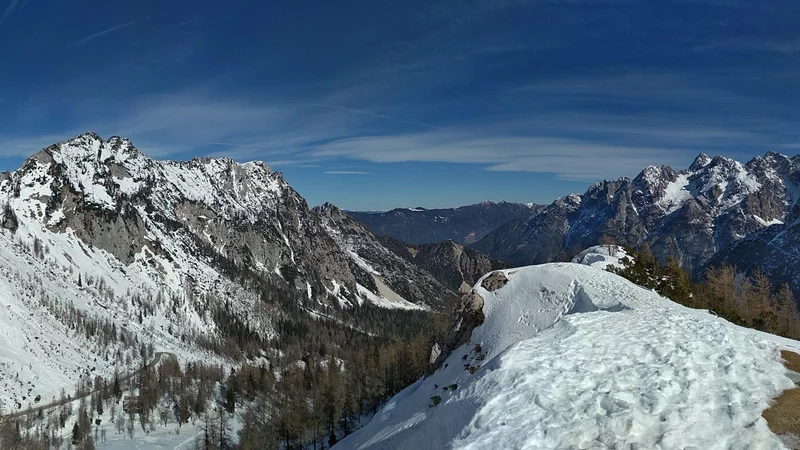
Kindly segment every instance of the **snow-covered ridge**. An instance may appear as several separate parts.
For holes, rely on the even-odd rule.
[[[583,281],[581,275],[589,275],[592,281],[597,278],[593,268],[588,269],[564,264],[548,264],[540,266],[534,266],[499,271],[507,277],[509,281],[505,286],[494,291],[488,291],[481,283],[489,274],[485,275],[473,288],[484,300],[483,312],[486,318],[485,322],[474,330],[470,341],[481,346],[485,361],[489,361],[512,345],[535,336],[540,332],[551,327],[566,315],[571,313],[613,309],[617,310],[628,308],[622,300],[636,301],[634,296],[621,296],[609,295],[608,288]]]
[[[260,162],[238,163],[229,158],[197,158],[187,162],[160,161],[150,158],[137,150],[129,140],[115,137],[105,141],[94,133],[87,133],[49,147],[30,159],[26,165],[31,170],[38,163],[42,165],[45,172],[50,171],[50,163],[63,167],[67,180],[76,191],[84,194],[87,200],[107,209],[114,209],[119,193],[130,197],[139,194],[150,196],[154,203],[166,211],[175,206],[176,199],[185,199],[210,205],[219,205],[221,214],[226,216],[243,215],[252,221],[259,217],[259,209],[265,207],[274,208],[275,201],[288,186],[279,174]],[[156,184],[153,180],[165,181]]]
[[[479,282],[473,289],[484,298],[485,322],[473,330],[470,341],[454,351],[439,370],[395,396],[366,426],[338,444],[335,449],[396,449],[659,448],[663,449],[784,448],[778,438],[770,431],[761,414],[773,398],[794,385],[780,359],[780,348],[799,349],[800,343],[735,326],[704,311],[687,309],[610,273],[582,265],[559,263],[505,270],[507,285],[490,292]]]

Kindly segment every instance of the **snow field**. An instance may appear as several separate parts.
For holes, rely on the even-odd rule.
[[[800,349],[798,342],[735,326],[704,311],[685,308],[631,283],[621,277],[586,266],[560,263],[506,270],[510,283],[491,293],[476,285],[475,290],[485,298],[485,323],[474,330],[471,341],[455,351],[437,372],[395,396],[365,427],[341,442],[335,449],[558,449],[562,448],[635,449],[783,449],[781,442],[769,429],[761,414],[773,398],[794,385],[778,355],[781,348]],[[471,375],[464,366],[478,367]],[[431,408],[435,395],[441,400]]]

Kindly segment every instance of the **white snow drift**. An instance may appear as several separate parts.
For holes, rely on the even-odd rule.
[[[621,269],[625,267],[623,259],[632,257],[621,247],[616,245],[598,245],[589,248],[583,251],[574,257],[571,262],[585,265],[597,268],[602,270],[606,270],[610,268]]]
[[[506,270],[508,285],[491,293],[478,285],[474,288],[485,300],[485,323],[474,330],[471,341],[455,351],[437,372],[398,394],[363,428],[338,444],[335,449],[493,449],[613,448],[642,449],[784,448],[778,438],[771,432],[761,414],[771,400],[793,385],[779,356],[780,348],[799,349],[800,343],[735,326],[704,311],[685,308],[610,273],[582,265],[560,263]]]

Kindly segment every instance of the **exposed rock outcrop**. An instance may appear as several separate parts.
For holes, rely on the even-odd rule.
[[[462,298],[460,305],[454,313],[450,324],[446,332],[445,339],[440,352],[434,364],[437,369],[447,359],[454,350],[469,341],[475,327],[483,324],[485,317],[483,310],[484,304],[484,298],[477,292],[473,290]]]
[[[441,349],[438,343],[434,343],[432,347],[429,359],[429,364],[434,364],[437,360],[438,359],[440,354],[441,354]]]
[[[4,204],[6,205],[2,205],[2,209],[0,212],[0,227],[10,230],[13,234],[18,228],[18,221],[16,215],[14,211],[8,203]]]
[[[497,271],[499,272],[494,272],[485,277],[481,282],[481,286],[489,292],[493,292],[504,287],[508,283],[508,279],[504,273]]]

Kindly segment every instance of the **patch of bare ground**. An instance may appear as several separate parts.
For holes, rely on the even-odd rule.
[[[769,426],[770,430],[780,437],[786,447],[793,449],[800,450],[800,410],[800,386],[795,388],[786,390],[779,396],[771,406],[762,413]],[[800,354],[785,350],[781,350],[781,355],[784,360],[784,364],[786,368],[792,371],[800,373]]]
[[[800,354],[785,350],[781,350],[781,355],[784,360],[784,365],[790,370],[800,373]]]

